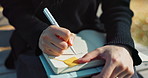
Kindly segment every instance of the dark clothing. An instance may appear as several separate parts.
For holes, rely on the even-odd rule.
[[[43,8],[48,7],[48,8],[57,21],[61,27],[64,27],[75,33],[83,29],[92,29],[105,32],[107,35],[107,41],[105,45],[122,45],[128,47],[129,50],[134,62],[134,65],[138,65],[142,62],[138,55],[138,51],[134,48],[134,44],[132,39],[131,36],[130,29],[131,23],[131,19],[133,15],[132,11],[129,8],[129,6],[130,0],[63,0],[62,2],[55,4],[51,4],[55,1],[53,0],[14,0],[4,0],[2,1],[2,5],[4,8],[4,14],[9,20],[10,24],[14,26],[16,29],[13,34],[11,40],[12,52],[14,52],[15,59],[16,58],[21,54],[31,49],[30,53],[41,52],[38,47],[38,40],[43,30],[47,28],[50,24],[46,17],[44,16],[43,12]],[[103,14],[99,17],[97,17],[96,13],[98,8],[98,4],[102,3],[102,8]],[[101,26],[99,25],[102,24]]]
[[[12,51],[16,53],[15,55],[17,56],[21,53],[25,52],[27,48],[28,49],[32,49],[32,52],[35,52],[36,49],[39,52],[37,49],[38,47],[38,41],[39,37],[43,30],[47,28],[50,24],[48,20],[46,18],[43,13],[43,9],[44,7],[48,7],[51,12],[60,25],[66,28],[75,33],[83,29],[94,29],[98,31],[105,31],[107,34],[107,41],[106,45],[122,45],[126,46],[131,49],[131,54],[134,61],[134,65],[137,65],[141,63],[141,61],[138,55],[138,53],[134,48],[134,44],[130,34],[131,18],[133,14],[129,8],[129,6],[130,0],[64,0],[61,2],[56,4],[52,4],[54,0],[14,0],[5,0],[1,3],[4,8],[4,14],[9,20],[10,24],[12,24],[16,29],[12,36],[11,40],[11,44],[13,49]],[[99,19],[96,14],[97,10],[100,3],[102,3],[102,8],[103,12]],[[100,24],[103,23],[102,27],[101,28]]]

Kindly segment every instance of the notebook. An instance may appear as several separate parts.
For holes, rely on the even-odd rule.
[[[92,68],[81,70],[71,72],[59,74],[55,74],[49,65],[49,64],[43,55],[42,53],[39,57],[44,68],[48,77],[49,78],[65,78],[63,77],[70,78],[76,78],[87,77],[88,78],[90,75],[100,73],[103,67],[104,66],[100,66],[98,67]]]
[[[57,74],[65,73],[69,72],[76,71],[84,69],[92,68],[100,66],[104,64],[104,61],[102,60],[94,60],[90,62],[82,64],[77,64],[73,66],[69,66],[67,63],[63,62],[68,59],[68,61],[70,61],[74,59],[77,59],[82,57],[87,53],[92,51],[99,47],[103,46],[106,40],[105,38],[105,34],[103,33],[98,32],[93,30],[84,30],[82,31],[77,34],[73,44],[73,48],[74,48],[76,52],[76,56],[69,47],[67,50],[66,49],[62,55],[58,56],[57,57],[48,55],[44,53],[43,54],[43,55],[49,64],[54,73]]]

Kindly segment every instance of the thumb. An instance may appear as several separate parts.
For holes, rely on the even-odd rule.
[[[68,43],[69,46],[72,46],[73,44],[73,42],[75,38],[75,34],[71,33],[70,38],[67,43]]]
[[[92,60],[96,59],[97,57],[97,60],[100,56],[100,52],[98,50],[94,50],[94,51],[88,53],[81,58],[76,61],[79,63],[79,64],[89,62]]]

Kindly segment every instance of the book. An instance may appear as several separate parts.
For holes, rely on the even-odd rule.
[[[93,74],[100,73],[103,67],[101,66],[93,68],[92,68],[81,70],[71,72],[59,74],[55,74],[51,68],[49,64],[43,55],[42,53],[39,57],[44,68],[46,72],[48,78],[64,78],[62,77],[70,78],[74,78],[87,77]]]
[[[104,64],[104,61],[102,60],[94,60],[90,62],[82,64],[79,64],[74,66],[70,66],[63,61],[69,59],[71,60],[76,58],[80,58],[82,57],[89,52],[90,52],[96,49],[97,48],[102,47],[106,41],[105,36],[105,35],[106,34],[102,33],[92,30],[84,30],[82,31],[77,34],[76,33],[76,38],[74,40],[73,46],[76,51],[77,54],[75,55],[69,47],[67,50],[65,50],[63,54],[59,56],[51,56],[44,53],[43,54],[43,55],[49,64],[54,73],[57,74],[65,73],[69,72],[76,71],[84,69],[87,69],[100,66]],[[70,59],[71,58],[73,59]]]

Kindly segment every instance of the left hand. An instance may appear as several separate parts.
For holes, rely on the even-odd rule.
[[[83,63],[88,62],[94,59],[103,59],[105,60],[105,64],[100,74],[94,76],[91,78],[117,78],[115,77],[122,78],[131,78],[131,77],[134,73],[133,65],[133,61],[128,51],[124,47],[112,45],[106,45],[106,46],[99,48],[98,48],[95,50],[91,52],[90,52],[83,57],[78,60],[79,63]]]

